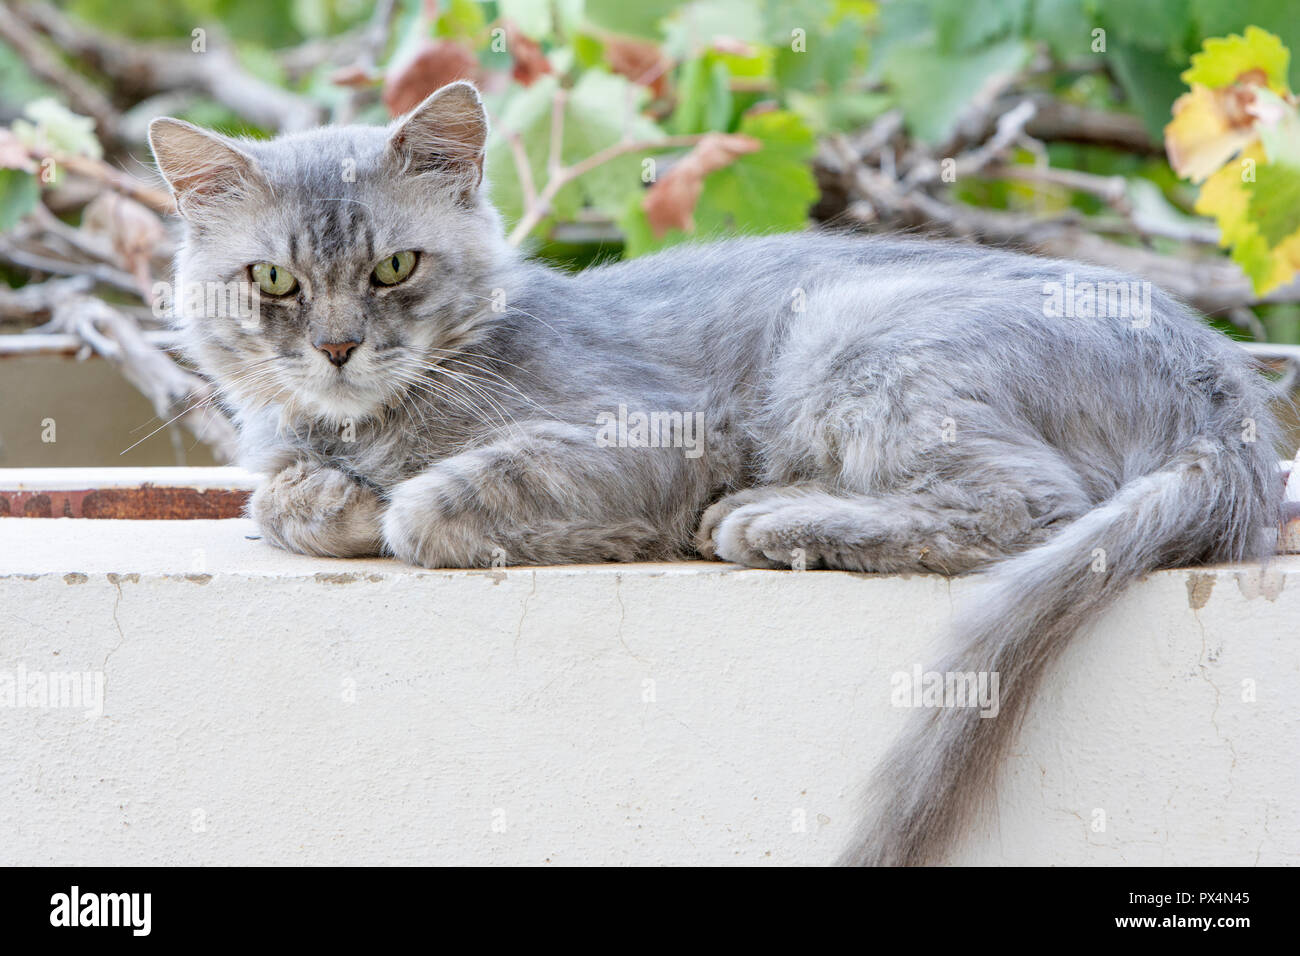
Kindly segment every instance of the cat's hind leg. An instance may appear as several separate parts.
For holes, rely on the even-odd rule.
[[[1032,514],[1026,497],[1014,489],[981,489],[979,493],[949,484],[877,495],[837,494],[813,485],[748,489],[721,499],[705,512],[696,538],[700,554],[757,568],[801,567],[878,572],[919,572],[962,573],[1045,540],[1051,529]]]

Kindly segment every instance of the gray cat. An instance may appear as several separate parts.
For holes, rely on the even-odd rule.
[[[389,555],[426,567],[712,558],[763,568],[828,568],[875,572],[981,572],[982,598],[959,619],[941,672],[997,672],[1003,697],[996,719],[961,706],[920,710],[876,776],[869,815],[843,859],[856,864],[921,864],[939,860],[982,801],[1044,669],[1075,631],[1135,579],[1156,568],[1266,555],[1281,502],[1269,386],[1240,350],[1161,292],[1090,266],[938,243],[805,235],[751,238],[699,245],[568,275],[525,260],[510,248],[481,184],[487,121],[475,89],[454,83],[387,128],[328,128],[263,142],[230,140],[169,118],[153,122],[151,144],[187,225],[177,264],[178,319],[193,359],[212,377],[241,428],[247,465],[270,476],[249,506],[265,538],[290,551],[333,556]],[[261,296],[254,316],[185,294],[190,287],[231,288],[253,283]]]

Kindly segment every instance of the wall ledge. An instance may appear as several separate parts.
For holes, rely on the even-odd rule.
[[[858,788],[907,713],[890,705],[891,675],[931,662],[933,645],[971,588],[965,579],[747,570],[711,562],[428,572],[385,560],[322,560],[287,554],[264,544],[250,521],[85,521],[11,518],[0,522],[0,694],[4,672],[103,674],[102,717],[67,708],[0,706],[3,847],[0,861],[11,864],[618,864],[818,864],[832,861],[855,819]],[[1075,642],[1048,680],[1008,763],[995,814],[955,849],[950,862],[990,864],[1300,864],[1300,774],[1293,746],[1300,730],[1300,557],[1286,556],[1266,568],[1216,567],[1151,574]]]

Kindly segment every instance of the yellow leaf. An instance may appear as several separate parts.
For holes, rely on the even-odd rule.
[[[1300,268],[1300,232],[1289,236],[1276,246],[1271,247],[1250,215],[1250,190],[1244,177],[1248,164],[1263,165],[1266,161],[1263,146],[1256,141],[1243,152],[1240,162],[1226,165],[1204,182],[1194,207],[1196,212],[1215,217],[1220,230],[1220,246],[1231,247],[1232,257],[1249,277],[1256,293],[1262,295],[1289,282]]]
[[[1258,27],[1248,26],[1242,35],[1231,35],[1225,38],[1210,38],[1205,41],[1202,52],[1192,55],[1191,66],[1180,76],[1189,86],[1200,85],[1215,89],[1237,83],[1243,74],[1259,71],[1270,89],[1281,95],[1288,94],[1287,77],[1290,53],[1278,37]]]
[[[1196,84],[1189,93],[1182,95],[1173,105],[1173,120],[1165,127],[1165,145],[1171,166],[1179,176],[1199,184],[1216,172],[1235,155],[1256,139],[1253,122],[1247,114],[1244,126],[1240,114],[1228,108],[1232,101],[1220,91]]]

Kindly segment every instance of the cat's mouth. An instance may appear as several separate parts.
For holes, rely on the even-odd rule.
[[[299,399],[324,419],[336,421],[358,420],[372,415],[384,404],[384,391],[368,379],[367,370],[351,362],[338,366],[325,362],[323,369],[312,362],[310,368],[299,374]]]

